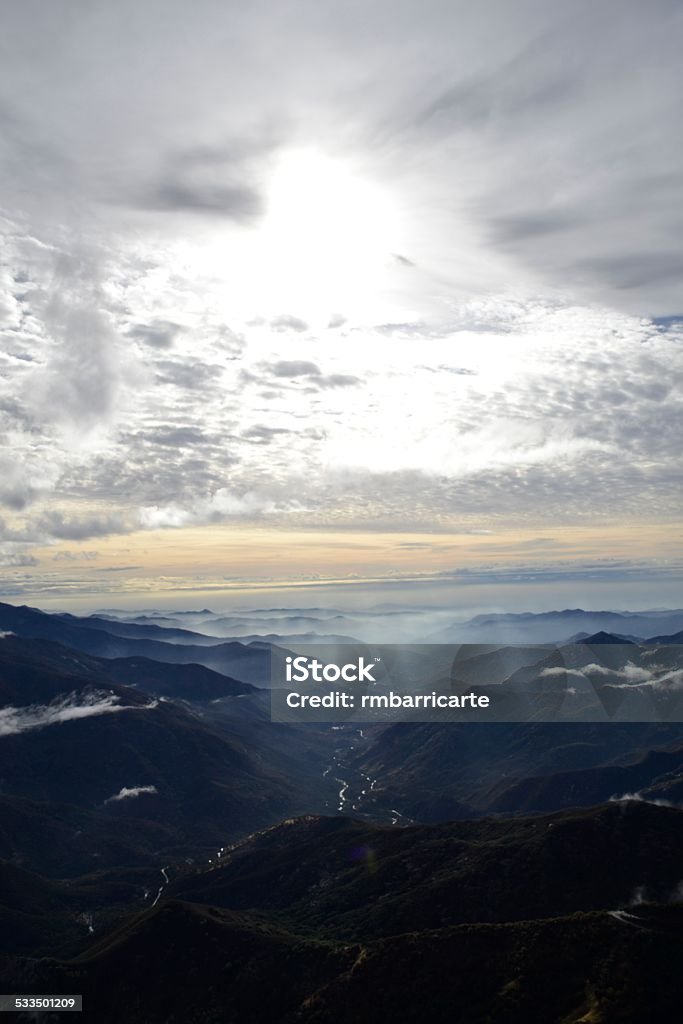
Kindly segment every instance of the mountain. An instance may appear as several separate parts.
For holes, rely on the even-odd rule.
[[[211,670],[201,665],[164,663],[145,658],[104,659],[85,655],[50,641],[30,640],[5,636],[0,647],[0,662],[4,667],[4,675],[0,685],[0,699],[5,703],[25,704],[37,701],[53,699],[56,694],[63,693],[75,676],[83,680],[112,681],[135,687],[149,694],[194,702],[200,702],[257,693],[257,688]]]
[[[639,886],[654,900],[668,900],[680,880],[683,849],[683,811],[634,802],[533,818],[486,819],[429,826],[382,827],[345,818],[308,817],[287,822],[243,840],[212,867],[171,884],[168,897],[241,911],[276,914],[289,925],[337,935],[351,941],[475,922],[500,922],[562,916],[579,911],[608,910],[628,903]],[[595,864],[610,864],[610,872],[596,872]]]
[[[631,763],[606,765],[561,772],[552,772],[521,779],[510,785],[503,784],[493,791],[489,805],[491,811],[520,813],[539,812],[566,807],[589,806],[628,795],[641,799],[668,801],[680,801],[683,796],[683,745],[670,750],[650,750]]]
[[[17,607],[0,602],[0,631],[10,632],[27,639],[51,640],[81,652],[104,658],[117,658],[142,657],[161,662],[179,664],[199,664],[218,672],[235,677],[241,681],[258,685],[268,685],[270,677],[270,646],[266,644],[245,645],[238,642],[218,643],[203,646],[189,643],[177,644],[159,640],[125,637],[92,626],[83,626],[81,619],[48,614],[25,606]]]
[[[496,646],[468,644],[459,650],[453,665],[453,673],[459,680],[468,685],[486,685],[502,683],[520,668],[538,664],[555,652],[552,647],[535,645]]]
[[[150,694],[195,702],[207,701],[255,693],[257,688],[197,664],[185,664],[161,663],[148,658],[130,658],[101,660],[101,669],[104,674],[128,686],[134,686]]]
[[[683,850],[683,811],[634,803],[548,816],[406,828],[380,828],[344,818],[298,818],[249,838],[226,853],[218,864],[174,881],[155,907],[132,916],[70,960],[5,958],[0,965],[10,991],[31,990],[84,993],[85,1005],[99,1023],[168,1024],[183,1021],[217,1024],[247,1019],[265,1024],[370,1024],[383,1014],[400,1024],[426,1020],[446,1024],[455,1018],[464,1024],[599,1021],[603,1024],[677,1019],[680,996],[677,965],[683,950],[683,907],[675,901]]]
[[[162,625],[157,621],[148,623],[132,622],[120,619],[112,619],[94,615],[79,617],[70,614],[62,613],[55,617],[61,619],[69,625],[75,625],[79,628],[106,632],[116,636],[137,639],[150,639],[175,644],[214,645],[219,642],[218,638],[206,635],[170,625],[166,626]]]
[[[603,631],[617,635],[644,638],[652,635],[656,629],[665,634],[683,630],[683,610],[620,612],[576,609],[539,613],[508,613],[479,615],[463,623],[458,623],[424,637],[424,643],[490,643],[500,645],[512,643],[524,643],[528,644],[566,642],[583,631],[589,636]]]
[[[663,635],[650,638],[647,642],[649,644],[670,644],[672,645],[683,644],[683,630],[679,630],[678,632],[672,635]]]
[[[205,854],[228,841],[290,814],[325,805],[323,770],[327,736],[308,729],[298,743],[296,727],[253,721],[210,719],[203,712],[119,683],[100,670],[100,662],[50,642],[4,637],[0,642],[0,801],[5,811],[0,823],[0,856],[16,865],[63,877],[86,873],[95,868],[158,864],[161,857]],[[164,666],[143,668],[161,681]],[[258,692],[227,699],[261,701]]]
[[[324,633],[318,634],[309,632],[307,633],[285,634],[268,633],[264,635],[256,634],[237,635],[233,638],[244,644],[251,644],[264,643],[280,647],[285,647],[295,652],[301,647],[304,654],[307,647],[333,645],[342,647],[347,646],[359,646],[359,641],[353,637],[341,634]]]
[[[683,810],[683,722],[581,721],[277,724],[270,721],[270,693],[251,684],[267,681],[273,636],[207,644],[169,620],[119,624],[99,615],[85,620],[0,604],[0,667],[0,975],[4,991],[84,993],[86,1017],[100,1024],[243,1024],[367,1024],[388,1013],[397,1024],[419,1021],[507,1024],[625,1024],[678,1019],[678,963],[683,952]],[[382,663],[388,673],[450,679],[456,684],[530,694],[540,703],[560,692],[571,712],[589,693],[606,707],[655,695],[662,711],[679,699],[680,651],[665,633],[654,643],[629,642],[638,632],[603,621],[570,643],[479,643],[456,648],[405,644]]]
[[[346,776],[375,779],[373,789],[362,799],[361,808],[367,815],[389,819],[389,809],[398,809],[401,819],[428,822],[483,815],[495,811],[551,810],[600,802],[617,793],[627,792],[629,787],[605,783],[602,787],[560,788],[557,778],[600,768],[631,764],[647,757],[650,751],[683,747],[683,724],[618,722],[474,723],[403,723],[365,732],[365,739],[342,759],[354,771]],[[530,803],[527,794],[549,783],[543,804]],[[518,806],[513,795],[501,806],[502,794],[508,789],[518,797]]]
[[[609,782],[612,768],[639,763],[651,753],[683,746],[683,693],[679,684],[683,663],[680,645],[636,644],[600,631],[570,645],[460,645],[449,672],[455,688],[477,687],[495,697],[499,708],[516,700],[511,721],[398,723],[364,728],[363,741],[343,756],[351,804],[364,813],[379,818],[430,822],[490,813],[556,809],[594,804],[635,788],[664,785],[658,776],[647,776],[636,786],[636,774],[622,785]],[[362,779],[374,780],[369,793]],[[449,651],[445,645],[432,650]],[[674,793],[674,779],[668,787]]]
[[[0,954],[34,954],[61,948],[72,935],[83,938],[84,928],[76,929],[74,919],[85,911],[89,903],[79,892],[43,878],[7,862],[0,860]],[[66,925],[71,918],[71,929]]]
[[[633,646],[637,644],[637,641],[623,637],[613,633],[609,633],[603,630],[601,630],[596,633],[583,638],[578,642],[589,646],[594,645],[626,645]]]
[[[300,613],[282,614],[274,610],[269,614],[249,615],[248,613],[229,616],[216,616],[202,622],[202,628],[216,636],[237,636],[252,633],[259,635],[270,633],[277,634],[284,634],[330,632],[330,624],[335,624],[343,620],[343,616],[334,614],[314,615]]]

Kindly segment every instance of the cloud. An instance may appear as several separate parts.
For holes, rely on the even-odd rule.
[[[277,331],[292,331],[296,333],[300,333],[309,329],[309,325],[302,319],[293,315],[281,315],[275,318],[270,321],[270,326]]]
[[[82,551],[61,551],[56,553],[53,557],[53,561],[63,561],[71,562],[94,561],[98,556],[98,552],[94,550],[84,550]]]
[[[683,689],[683,669],[676,669],[672,670],[653,665],[647,668],[628,662],[622,669],[615,669],[595,663],[587,664],[582,670],[582,674],[606,677],[606,685],[614,689],[649,689],[653,691],[671,692]]]
[[[298,506],[297,498],[287,493],[286,488],[270,488],[266,486],[259,489],[245,490],[221,488],[189,507],[174,504],[150,506],[142,509],[140,515],[140,524],[143,528],[152,529],[174,528],[220,522],[231,519],[257,519],[277,513],[286,513]]]
[[[198,215],[207,218],[224,218],[237,224],[251,224],[264,213],[264,197],[261,189],[259,168],[263,161],[267,161],[278,137],[265,131],[262,136],[251,139],[235,139],[223,146],[199,144],[182,147],[156,157],[151,168],[134,181],[123,179],[118,183],[109,182],[105,198],[145,211],[168,214]]]
[[[158,360],[155,364],[157,381],[162,384],[169,384],[182,389],[206,389],[211,387],[222,372],[222,367],[216,364],[205,363],[198,359],[174,360],[170,359]]]
[[[280,428],[272,427],[262,424],[258,424],[249,428],[243,432],[242,437],[254,443],[261,444],[269,444],[274,441],[280,436],[286,434],[290,434],[292,431],[286,428]]]
[[[572,676],[571,677],[583,678],[584,673],[578,670],[557,666],[555,667],[547,667],[542,670],[540,674],[540,678],[548,678]]]
[[[654,673],[652,669],[646,669],[628,662],[622,669],[613,669],[603,665],[592,663],[585,666],[583,672],[587,674],[608,676],[609,677],[622,679],[629,683],[639,683],[648,682],[653,679]]]
[[[440,89],[414,114],[413,133],[441,152],[444,170],[456,140],[469,142],[458,150],[466,166],[461,165],[458,180],[468,194],[460,199],[472,220],[489,233],[490,242],[546,278],[612,300],[634,308],[627,297],[630,290],[651,303],[674,302],[672,275],[680,259],[674,222],[665,223],[667,211],[680,208],[680,155],[673,144],[674,92],[680,82],[680,68],[676,68],[671,34],[680,31],[681,13],[673,3],[661,4],[653,18],[644,18],[634,2],[626,4],[627,16],[616,25],[614,5],[608,4],[589,22],[588,5],[576,4],[569,16],[559,18],[534,3],[514,12],[518,26],[512,25],[510,8],[498,12],[506,24],[506,44],[479,69],[464,61],[455,81]],[[627,257],[619,247],[619,239],[634,239]],[[634,81],[629,69],[637,65],[645,74]],[[543,146],[544,161],[535,162],[530,156]],[[505,172],[492,166],[496,156],[504,162]],[[666,139],[659,150],[655,138]]]
[[[153,348],[164,350],[172,348],[176,337],[182,330],[181,326],[171,321],[153,321],[148,324],[133,324],[128,330],[128,334],[135,339],[139,340]]]
[[[143,567],[139,565],[127,565],[125,566],[105,567],[97,568],[96,571],[103,573],[111,573],[120,572],[124,573],[138,570]]]
[[[36,566],[38,562],[34,556],[24,553],[6,553],[0,552],[0,566],[7,568],[15,568]]]
[[[318,365],[310,361],[302,360],[278,360],[277,362],[262,365],[261,370],[266,373],[280,379],[294,380],[303,377],[310,386],[322,389],[356,386],[361,383],[361,379],[352,374],[335,373],[323,374]]]
[[[38,521],[38,528],[55,539],[76,540],[82,540],[94,537],[105,537],[113,534],[127,532],[131,527],[122,514],[115,512],[108,515],[96,516],[85,516],[68,518],[58,511],[42,513]]]
[[[320,369],[315,363],[303,360],[280,360],[272,364],[266,365],[265,369],[276,377],[287,378],[289,379],[297,377],[318,377],[322,376]]]
[[[316,383],[322,388],[354,387],[362,383],[360,378],[351,374],[328,374],[320,377]]]
[[[105,804],[122,801],[122,800],[135,798],[141,795],[154,795],[158,793],[156,786],[152,785],[141,785],[143,786],[126,787],[122,787],[117,794],[111,796],[104,801]]]
[[[680,4],[666,0],[646,9],[638,0],[608,0],[597,10],[583,0],[560,10],[539,0],[493,0],[481,9],[429,0],[423,8],[405,6],[399,19],[388,0],[375,3],[372,16],[354,7],[341,18],[329,0],[315,5],[303,0],[282,11],[275,2],[237,12],[200,0],[192,18],[181,4],[152,0],[136,16],[136,33],[119,31],[133,3],[125,0],[113,12],[67,24],[53,13],[37,28],[27,5],[7,23],[7,104],[3,125],[13,192],[58,219],[64,194],[77,206],[105,203],[143,212],[143,223],[191,215],[206,223],[250,224],[265,207],[263,183],[276,152],[311,138],[335,152],[342,134],[344,149],[369,164],[381,183],[397,189],[413,232],[393,253],[409,252],[418,265],[457,267],[466,286],[470,277],[494,290],[512,278],[580,288],[603,300],[630,290],[600,262],[623,254],[625,238],[640,263],[678,247],[681,160],[676,134],[681,75],[676,46],[681,24]],[[653,264],[651,279],[632,297],[639,311],[678,302],[674,279]],[[33,63],[42,72],[30,92],[21,86]],[[72,32],[77,32],[82,58],[73,63]],[[593,279],[580,260],[598,261]],[[79,91],[78,119],[72,104],[72,88]],[[163,39],[158,34],[159,18],[166,17]],[[160,68],[173,67],[173,75],[158,77]],[[405,278],[405,265],[394,259],[397,272]]]
[[[638,792],[631,793],[625,793],[621,795],[614,795],[609,798],[609,802],[627,803],[630,802],[643,802],[657,806],[670,807],[678,806],[672,802],[665,799],[647,797]]]
[[[45,452],[29,444],[23,435],[14,435],[12,447],[0,454],[0,504],[13,511],[22,511],[54,488],[59,476],[59,462],[54,459],[51,463]]]
[[[85,718],[125,711],[154,709],[158,704],[157,700],[145,705],[121,705],[119,695],[97,691],[86,693],[79,694],[73,693],[60,698],[47,705],[30,705],[23,707],[12,707],[0,708],[0,737],[9,736]]]
[[[261,213],[262,207],[261,198],[257,191],[247,186],[198,185],[174,181],[167,181],[158,183],[139,198],[138,205],[145,209],[166,212],[198,213],[208,215],[221,215],[237,221],[250,221]]]
[[[73,430],[87,432],[107,421],[116,413],[118,400],[127,378],[130,383],[131,354],[124,363],[121,346],[105,309],[93,256],[60,256],[55,265],[55,275],[43,314],[43,323],[52,343],[46,348],[46,360],[30,377],[30,389],[26,401],[35,419],[52,421]]]
[[[176,448],[200,445],[211,441],[210,437],[201,429],[196,427],[178,427],[168,426],[150,430],[145,434],[138,436],[139,440],[145,440],[154,444]]]
[[[78,540],[138,529],[253,519],[314,528],[385,530],[518,528],[537,538],[556,526],[638,525],[673,521],[680,511],[683,335],[678,284],[681,198],[679,3],[576,3],[564,9],[535,0],[479,6],[430,0],[397,16],[388,1],[340,12],[331,2],[225,8],[204,0],[190,13],[184,4],[125,0],[92,18],[78,15],[66,23],[55,4],[36,21],[30,4],[14,6],[6,22],[6,103],[2,110],[3,193],[13,214],[0,217],[6,264],[0,272],[3,323],[0,362],[0,501],[8,510],[8,542]],[[327,160],[396,209],[397,231],[381,232],[381,278],[365,275],[365,241],[351,238],[351,263],[362,268],[355,284],[342,271],[323,205],[313,203],[323,274],[313,282],[286,273],[306,225],[295,218],[276,246],[269,232],[270,190],[278,161],[312,141]],[[643,575],[647,568],[586,557],[560,567],[546,550],[546,578]],[[491,564],[487,580],[513,571]],[[7,547],[12,559],[33,558],[26,551]],[[137,31],[119,31],[131,12]],[[517,567],[527,580],[535,566]]]

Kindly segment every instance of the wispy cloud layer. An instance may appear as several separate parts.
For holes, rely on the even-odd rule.
[[[105,804],[135,798],[141,795],[155,795],[158,791],[155,785],[142,785],[131,787],[122,787],[119,792],[110,797],[105,800]]]
[[[22,707],[8,707],[0,708],[0,738],[90,717],[126,711],[150,710],[156,707],[159,702],[153,701],[146,705],[121,705],[118,695],[95,691],[79,694],[73,693],[60,698],[48,705],[30,705]]]

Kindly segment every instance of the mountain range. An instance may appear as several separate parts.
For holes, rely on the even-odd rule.
[[[400,1022],[479,1022],[675,1020],[679,1004],[678,960],[683,950],[683,907],[679,901],[683,824],[683,812],[634,802],[548,816],[402,828],[378,827],[344,818],[301,817],[256,835],[226,852],[216,865],[178,877],[155,907],[132,916],[74,957],[29,962],[4,956],[0,968],[10,989],[83,993],[86,1008],[101,1024],[200,1021],[210,1024],[248,1020],[267,1024],[372,1022],[383,1013]]]
[[[676,968],[683,932],[683,722],[608,720],[609,702],[652,688],[676,701],[681,668],[678,636],[659,632],[678,612],[641,616],[655,631],[642,643],[639,621],[617,633],[576,631],[577,616],[560,614],[572,642],[482,643],[461,647],[452,668],[457,683],[480,689],[523,688],[543,697],[552,678],[582,695],[582,681],[604,695],[606,711],[602,721],[337,723],[281,724],[270,722],[268,684],[271,644],[282,635],[226,641],[179,627],[180,616],[126,623],[106,615],[83,618],[0,604],[0,987],[3,991],[84,992],[87,1021],[140,1023],[254,1021],[266,1024],[364,1022],[389,1012],[397,1022],[429,1021],[514,1022],[540,1019],[565,1024],[676,1019]]]

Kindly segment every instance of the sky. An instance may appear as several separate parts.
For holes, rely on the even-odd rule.
[[[674,603],[680,585],[683,208],[680,127],[682,5],[675,0],[550,3],[545,0],[422,1],[188,0],[9,0],[0,12],[0,599],[53,603],[152,600],[273,588],[419,585],[516,584],[531,607],[533,582],[571,581],[577,596],[618,599],[628,578],[630,606]]]

